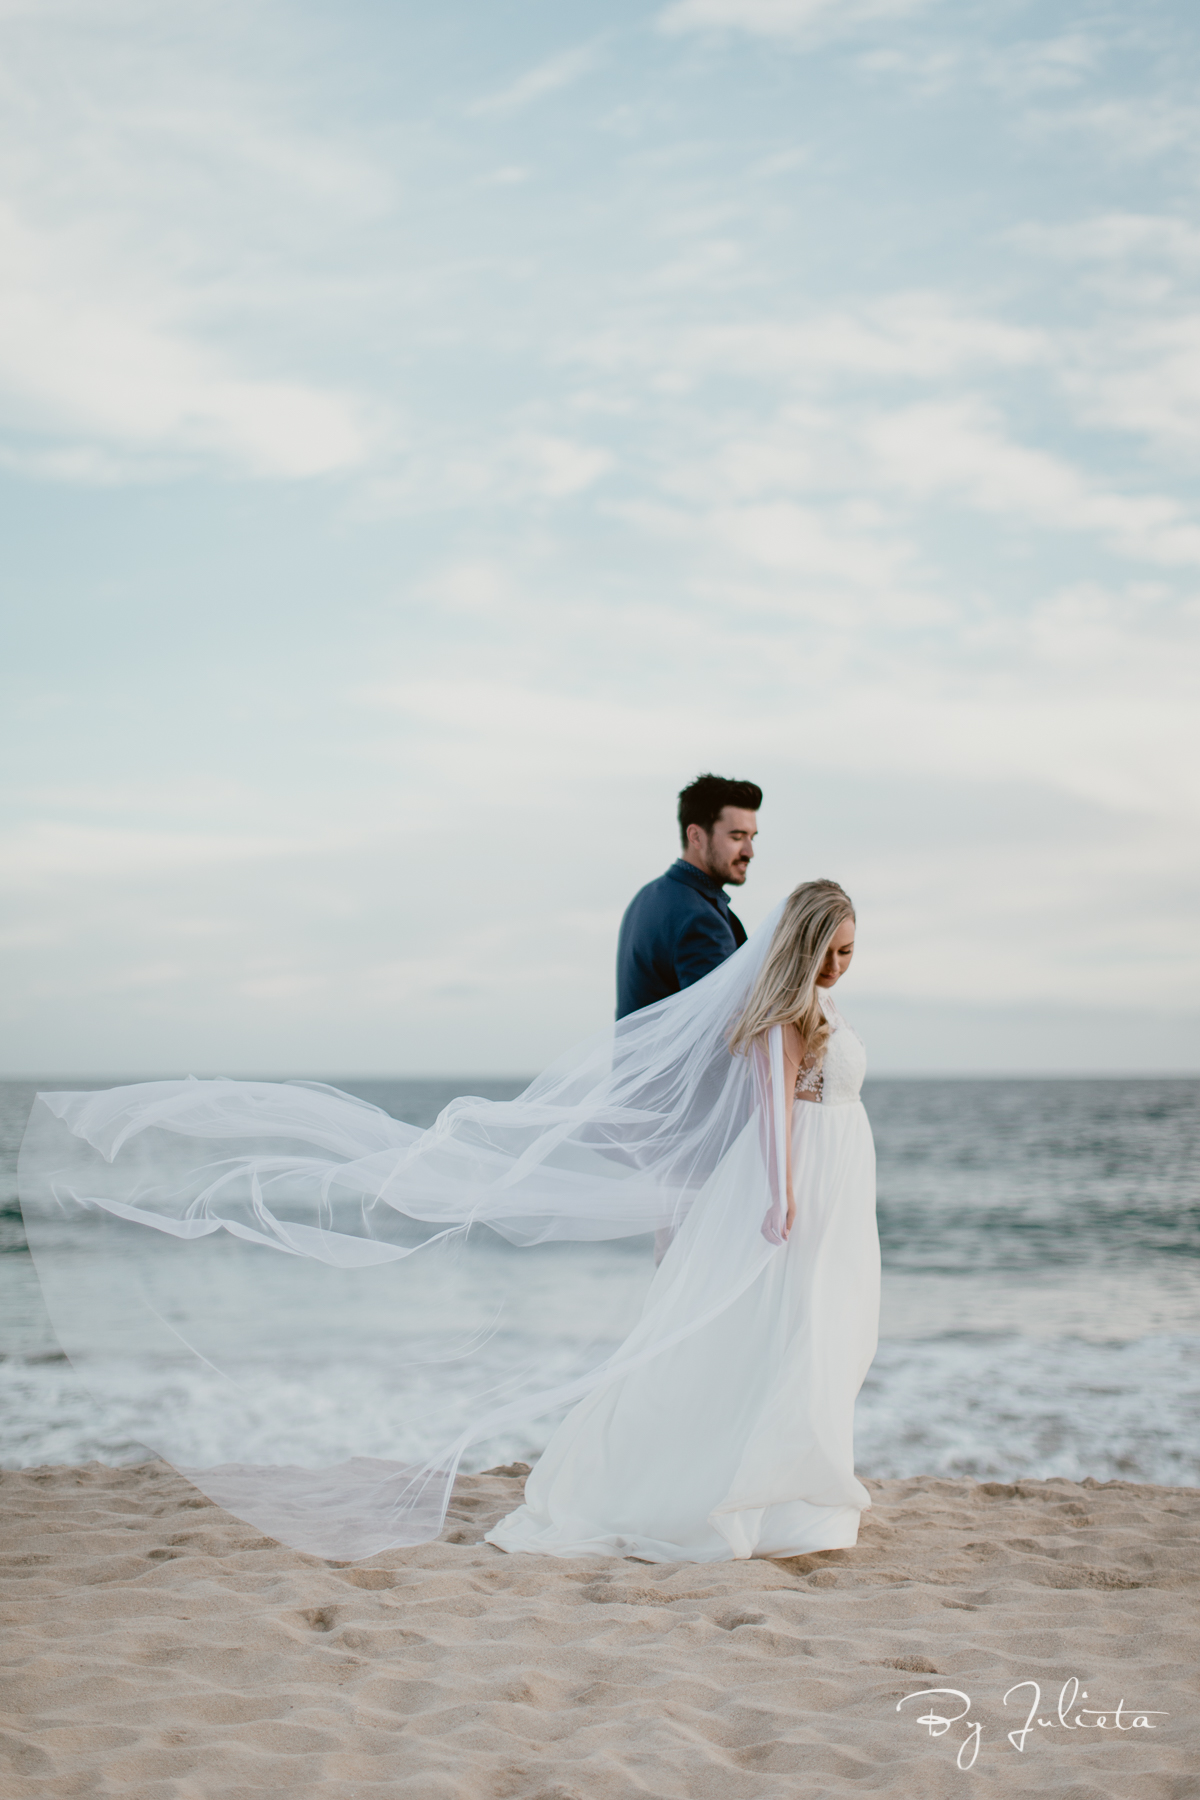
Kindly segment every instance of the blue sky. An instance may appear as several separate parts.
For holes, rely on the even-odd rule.
[[[10,1073],[529,1071],[610,1013],[615,929],[628,896],[674,854],[673,794],[703,767],[762,782],[760,853],[738,906],[750,926],[799,878],[836,875],[859,903],[861,952],[843,999],[883,1070],[1200,1068],[1200,955],[1197,950],[1197,640],[1200,635],[1200,126],[1195,15],[1183,5],[905,4],[900,0],[680,0],[676,5],[368,5],[5,0],[0,215],[0,496],[6,600],[3,951]]]

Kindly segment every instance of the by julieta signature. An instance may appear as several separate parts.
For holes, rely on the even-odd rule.
[[[1097,1730],[1126,1732],[1138,1729],[1156,1729],[1155,1721],[1171,1716],[1161,1709],[1128,1707],[1123,1696],[1116,1706],[1102,1708],[1077,1704],[1089,1698],[1074,1675],[1063,1683],[1053,1715],[1043,1716],[1042,1688],[1034,1679],[1015,1683],[1003,1696],[1003,1705],[1027,1706],[1018,1696],[1025,1692],[1028,1702],[1024,1724],[1007,1733],[1008,1742],[1019,1752],[1025,1752],[1029,1738],[1046,1729],[1060,1729],[1072,1732]],[[982,1721],[966,1718],[973,1709],[970,1697],[964,1692],[949,1687],[916,1691],[897,1702],[897,1712],[912,1700],[948,1698],[962,1703],[957,1711],[938,1712],[931,1709],[915,1721],[927,1727],[929,1737],[943,1737],[956,1723],[966,1720],[966,1734],[959,1747],[955,1765],[961,1770],[969,1770],[977,1760],[982,1742]]]

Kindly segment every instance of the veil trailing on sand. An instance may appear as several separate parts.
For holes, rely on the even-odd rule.
[[[779,1028],[748,1055],[730,1055],[727,1034],[744,1007],[783,908],[778,909],[734,956],[694,986],[612,1025],[559,1059],[512,1102],[457,1098],[423,1131],[337,1090],[314,1084],[191,1079],[37,1097],[22,1146],[19,1181],[29,1240],[56,1332],[85,1384],[103,1404],[119,1394],[130,1433],[177,1466],[215,1501],[277,1538],[322,1557],[350,1560],[438,1535],[456,1468],[473,1445],[500,1443],[521,1422],[550,1416],[688,1336],[743,1293],[783,1239],[785,1108]],[[573,1280],[598,1242],[637,1238],[666,1228],[676,1235],[633,1327],[618,1344],[580,1326],[567,1356],[538,1353],[537,1315],[572,1310]],[[346,1443],[346,1396],[378,1424],[371,1445]]]

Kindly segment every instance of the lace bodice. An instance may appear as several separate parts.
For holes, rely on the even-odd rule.
[[[822,994],[821,1005],[830,1023],[830,1032],[821,1063],[814,1067],[801,1067],[795,1092],[811,1101],[816,1100],[825,1106],[848,1105],[858,1100],[866,1069],[866,1051],[861,1040],[828,997]]]

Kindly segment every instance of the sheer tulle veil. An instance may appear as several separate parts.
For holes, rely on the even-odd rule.
[[[746,1055],[730,1055],[727,1036],[746,1003],[783,908],[778,908],[733,957],[691,988],[606,1028],[555,1061],[514,1101],[458,1098],[423,1132],[329,1086],[186,1078],[92,1092],[39,1094],[21,1147],[20,1186],[28,1236],[56,1332],[85,1384],[102,1403],[119,1389],[129,1406],[146,1371],[172,1382],[172,1404],[148,1419],[143,1440],[221,1504],[278,1538],[323,1557],[350,1560],[438,1535],[455,1471],[471,1447],[498,1440],[518,1422],[551,1415],[691,1334],[745,1291],[782,1241],[784,1102],[779,1030]],[[564,1299],[530,1247],[641,1237],[668,1227],[675,1238],[626,1337],[539,1367],[518,1324]],[[395,1430],[384,1456],[355,1455],[339,1433],[338,1391],[370,1379]],[[375,1371],[355,1367],[341,1327],[349,1316],[370,1317]],[[304,1344],[287,1379],[278,1372],[280,1345]],[[328,1446],[319,1467],[311,1467],[313,1444]]]

